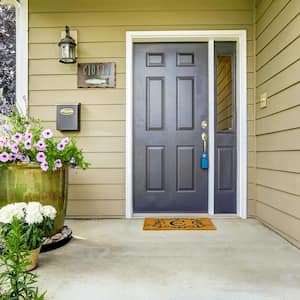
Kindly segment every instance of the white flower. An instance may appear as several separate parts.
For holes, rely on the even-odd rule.
[[[16,208],[17,208],[21,210],[25,210],[27,207],[27,203],[23,202],[18,202],[14,204]]]
[[[56,216],[57,211],[56,210],[53,206],[49,205],[47,205],[42,207],[42,212],[43,216],[48,217],[52,220],[54,220]]]
[[[42,205],[38,202],[29,202],[27,206],[25,219],[26,223],[31,224],[39,224],[43,222],[43,216],[41,212],[42,208]]]
[[[8,224],[12,223],[14,217],[15,217],[20,220],[25,217],[24,212],[26,205],[25,203],[14,203],[16,204],[9,204],[0,209],[0,223],[3,223]],[[24,204],[25,204],[25,206],[24,208]]]
[[[8,280],[4,280],[6,281],[1,282],[0,289],[0,295],[6,295],[9,291],[11,287],[11,285],[9,281]]]
[[[19,220],[25,217],[25,211],[27,207],[27,204],[23,202],[17,202],[19,203],[15,203],[14,206],[15,213],[15,217],[19,219]]]

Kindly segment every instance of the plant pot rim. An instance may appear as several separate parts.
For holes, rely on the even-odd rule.
[[[18,169],[22,168],[27,169],[39,169],[46,173],[49,173],[49,171],[44,171],[40,168],[40,164],[35,162],[31,162],[27,163],[18,162],[16,163],[10,163],[5,166],[9,169],[14,169],[18,168]],[[52,172],[60,171],[61,170],[65,170],[67,167],[64,166]]]

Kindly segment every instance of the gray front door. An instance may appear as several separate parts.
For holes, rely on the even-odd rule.
[[[157,212],[208,212],[208,169],[200,169],[200,156],[202,149],[201,134],[208,129],[201,129],[201,121],[208,119],[208,48],[207,43],[162,43],[158,44],[134,44],[134,51],[134,172],[133,176],[134,186],[134,212],[138,213]]]

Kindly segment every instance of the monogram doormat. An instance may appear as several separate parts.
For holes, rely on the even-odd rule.
[[[144,226],[143,229],[146,230],[216,230],[215,226],[209,218],[145,218],[144,222]]]

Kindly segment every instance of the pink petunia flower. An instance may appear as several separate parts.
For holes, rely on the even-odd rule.
[[[10,154],[9,157],[10,162],[11,161],[15,161],[17,159],[17,155],[15,154]]]
[[[48,163],[44,161],[44,162],[41,163],[40,166],[43,171],[47,171],[49,167]]]
[[[45,141],[39,140],[36,145],[37,150],[42,151],[44,151],[46,148],[46,144],[43,142]]]
[[[64,150],[65,146],[65,144],[61,143],[60,142],[57,146],[57,149],[60,151]]]
[[[13,144],[10,146],[10,150],[14,153],[18,153],[19,151],[19,149],[18,144]]]
[[[61,168],[62,167],[62,163],[60,159],[56,159],[58,160],[55,160],[55,164],[56,168]]]
[[[26,133],[24,137],[25,137],[25,140],[31,140],[33,136],[31,133]]]
[[[30,162],[30,158],[28,156],[22,155],[21,154],[20,159],[21,161],[25,163],[29,163]]]
[[[8,141],[9,141],[8,137],[2,136],[4,137],[0,137],[0,144],[4,146],[3,147],[7,146],[8,145]]]
[[[46,159],[46,155],[42,152],[38,152],[36,156],[36,160],[39,162],[44,162]]]
[[[71,140],[67,137],[66,137],[62,139],[61,143],[65,145],[67,145],[70,141]]]
[[[24,144],[24,148],[28,150],[31,149],[32,146],[31,141],[29,138],[28,140],[26,140]]]
[[[9,154],[6,152],[4,152],[0,154],[0,162],[7,162],[9,159]]]
[[[52,131],[49,129],[47,129],[42,132],[42,137],[46,139],[49,138],[51,138],[53,135]]]
[[[19,143],[20,142],[22,138],[22,134],[20,133],[16,133],[13,137],[12,135],[12,140],[16,142],[17,143]]]

